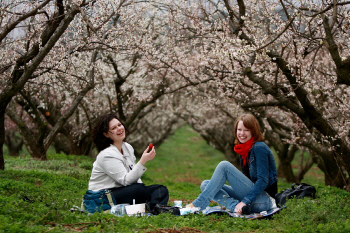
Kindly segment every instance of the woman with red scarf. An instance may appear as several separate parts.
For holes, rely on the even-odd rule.
[[[241,214],[257,213],[269,210],[276,207],[274,197],[277,192],[277,174],[275,162],[271,151],[267,145],[263,142],[263,138],[258,121],[252,114],[244,114],[236,118],[234,131],[235,137],[235,142],[234,151],[240,155],[241,161],[242,172],[233,165],[227,161],[220,162],[216,168],[210,180],[206,180],[202,182],[201,187],[202,193],[190,204],[185,207],[198,207],[202,210],[206,208],[212,200],[227,208],[234,212]],[[226,181],[231,185],[225,185]]]

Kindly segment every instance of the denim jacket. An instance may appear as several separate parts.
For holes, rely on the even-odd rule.
[[[242,202],[248,205],[255,201],[255,200],[266,188],[270,186],[277,181],[277,172],[274,158],[270,149],[264,142],[260,141],[255,143],[254,144],[249,153],[249,160],[248,162],[250,178],[254,184],[252,188],[247,195],[243,198]],[[242,158],[241,163],[242,165]]]

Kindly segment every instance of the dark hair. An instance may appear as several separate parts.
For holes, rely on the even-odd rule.
[[[100,116],[92,132],[92,137],[93,141],[97,148],[98,152],[99,152],[110,146],[113,142],[114,141],[107,137],[102,133],[108,133],[109,129],[109,123],[112,119],[116,119],[121,122],[121,123],[124,127],[125,128],[124,124],[119,120],[115,114],[106,114],[101,116]]]
[[[244,126],[251,131],[252,135],[253,139],[254,137],[254,142],[261,141],[265,140],[264,139],[264,137],[261,132],[259,123],[258,122],[254,115],[250,114],[242,114],[236,118],[234,130],[235,140],[234,144],[240,144],[240,143],[237,136],[237,128],[239,121],[242,121]]]

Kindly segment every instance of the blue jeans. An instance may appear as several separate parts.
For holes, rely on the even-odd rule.
[[[211,200],[213,200],[223,206],[233,211],[238,203],[244,198],[254,185],[252,181],[243,174],[243,173],[230,163],[226,161],[223,161],[218,164],[210,180],[206,180],[202,182],[201,187],[202,192],[193,203],[194,206],[199,207],[203,210],[208,206]],[[262,211],[266,211],[271,209],[272,205],[271,201],[269,197],[266,192],[262,192],[249,207],[250,212],[258,213]],[[226,181],[228,181],[230,185],[225,185]]]

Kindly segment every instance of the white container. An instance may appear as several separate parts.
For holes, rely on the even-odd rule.
[[[140,203],[142,204],[138,204],[125,206],[126,212],[128,215],[139,214],[145,213],[145,203]]]
[[[174,206],[182,208],[182,201],[180,200],[175,200],[174,202]]]

